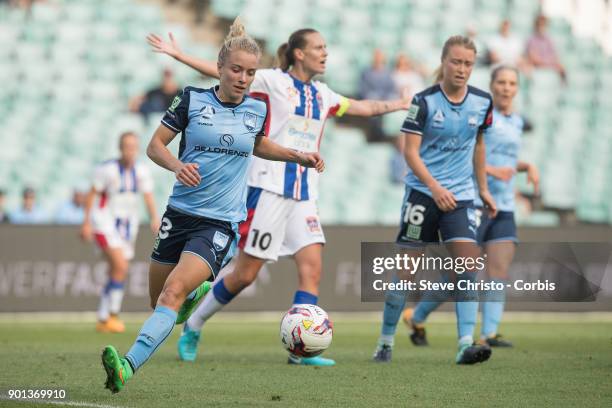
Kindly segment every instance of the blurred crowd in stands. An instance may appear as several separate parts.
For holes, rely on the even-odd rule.
[[[512,32],[512,26],[510,20],[504,20],[500,25],[498,33],[490,38],[480,38],[474,27],[468,24],[464,34],[470,36],[477,44],[479,51],[478,66],[492,66],[498,64],[506,64],[516,66],[527,77],[534,68],[552,69],[565,79],[566,73],[551,38],[547,33],[547,18],[540,14],[535,20],[532,34],[525,42]],[[391,100],[406,92],[413,95],[429,86],[432,82],[431,71],[405,53],[396,54],[390,64],[384,49],[376,49],[373,54],[371,65],[361,73],[358,89],[354,90],[357,97],[366,99]],[[35,190],[29,186],[22,190],[22,204],[17,208],[6,210],[5,205],[6,200],[4,186],[0,185],[0,223],[31,224],[53,223],[60,224],[78,224],[82,221],[84,199],[89,186],[74,189],[72,197],[53,212],[44,209],[37,204]],[[171,70],[165,69],[159,85],[141,95],[137,95],[131,98],[127,108],[130,112],[139,113],[147,120],[150,114],[162,112],[171,104],[172,100],[181,88]],[[368,120],[367,131],[368,142],[392,142],[396,148],[394,156],[389,164],[390,180],[400,185],[408,169],[403,156],[402,138],[395,135],[385,135],[382,124],[382,117],[375,117]],[[11,6],[29,10],[34,2],[43,0],[0,0],[0,3],[7,3]]]

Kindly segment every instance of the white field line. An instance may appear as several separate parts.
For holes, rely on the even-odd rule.
[[[612,322],[612,312],[528,312],[510,311],[504,313],[504,322],[544,322],[567,323],[592,322]],[[96,312],[27,312],[25,313],[0,313],[0,324],[39,324],[96,323]],[[280,311],[268,312],[223,312],[213,318],[210,323],[259,322],[279,322],[284,312]],[[379,323],[382,316],[382,307],[380,312],[329,312],[332,319],[335,323],[345,322],[366,322]],[[441,311],[432,314],[428,320],[433,323],[455,322],[455,312]],[[148,313],[122,313],[121,318],[128,323],[143,323],[149,315]]]
[[[100,408],[123,408],[118,406],[85,402],[79,401],[61,401],[55,400],[33,399],[12,399],[5,396],[0,396],[0,400],[10,401],[17,404],[22,403],[39,404],[43,404],[61,406],[79,407]]]

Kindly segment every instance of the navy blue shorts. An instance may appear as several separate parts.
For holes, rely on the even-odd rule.
[[[416,190],[407,188],[402,209],[402,219],[400,225],[400,231],[397,238],[397,244],[418,243],[429,243],[448,242],[460,240],[476,242],[476,216],[472,200],[457,201],[457,207],[448,213],[440,210],[431,197]]]
[[[509,241],[518,242],[516,225],[514,218],[514,212],[510,211],[499,211],[495,218],[490,218],[486,210],[481,208],[476,209],[478,227],[477,232],[477,239],[479,244],[497,241]]]
[[[177,264],[183,252],[191,253],[199,257],[208,264],[212,272],[211,281],[215,278],[223,266],[227,264],[235,253],[238,239],[237,224],[229,222],[190,215],[180,212],[168,206],[162,220],[159,232],[154,245],[151,259],[156,262],[166,264]]]

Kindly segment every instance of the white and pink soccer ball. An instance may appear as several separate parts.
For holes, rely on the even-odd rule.
[[[280,329],[280,338],[284,348],[294,355],[302,357],[313,357],[319,355],[329,347],[332,341],[333,331],[333,325],[329,318],[327,313],[321,308],[315,305],[305,304],[295,305],[286,313],[281,322]]]

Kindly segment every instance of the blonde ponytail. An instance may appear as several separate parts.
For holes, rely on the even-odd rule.
[[[433,74],[434,80],[434,84],[440,83],[443,79],[443,74],[442,65],[439,65],[435,70]]]
[[[239,17],[236,18],[230,27],[228,35],[226,37],[218,55],[218,64],[223,65],[231,51],[242,50],[255,55],[259,58],[261,55],[261,51],[255,40],[246,33],[246,30]]]

